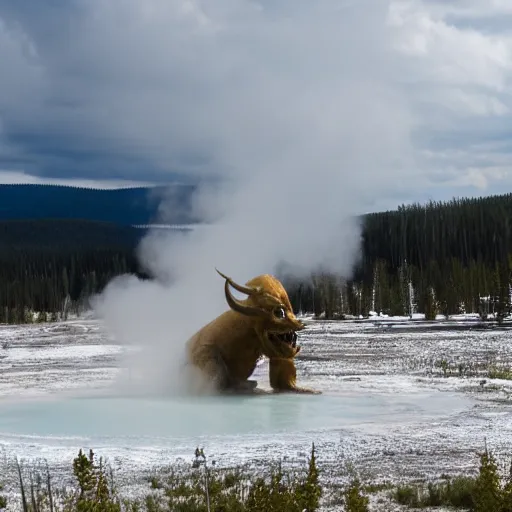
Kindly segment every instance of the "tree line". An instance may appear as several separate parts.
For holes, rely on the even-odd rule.
[[[28,323],[34,321],[50,321],[65,318],[70,314],[79,314],[88,307],[88,298],[93,294],[101,291],[112,278],[120,274],[131,273],[147,278],[138,265],[134,249],[143,234],[142,230],[113,224],[82,220],[21,220],[0,222],[0,323]]]
[[[324,272],[314,272],[306,280],[282,276],[295,310],[329,318],[367,317],[370,313],[401,316],[422,313],[429,319],[439,314],[447,316],[459,313],[478,313],[484,318],[494,314],[499,321],[510,314],[512,255],[510,219],[512,212],[512,194],[497,196],[402,206],[396,210],[369,214],[363,217],[362,256],[349,280]],[[109,224],[83,221],[27,220],[0,223],[0,323],[32,321],[34,312],[42,312],[38,320],[58,319],[70,312],[78,313],[86,307],[89,295],[100,292],[115,275],[130,273],[149,279],[140,269],[136,256],[136,247],[145,231]]]
[[[448,316],[460,313],[478,313],[483,319],[493,315],[500,321],[510,314],[512,254],[510,218],[512,214],[512,194],[491,197],[454,199],[448,202],[431,202],[425,205],[400,206],[397,210],[365,215],[362,245],[362,257],[351,279],[344,281],[326,273],[314,273],[310,279],[299,282],[290,279],[288,286],[295,308],[332,318],[349,316],[366,317],[372,312],[379,314],[409,316],[415,313],[424,313],[427,319],[434,319],[438,314]]]

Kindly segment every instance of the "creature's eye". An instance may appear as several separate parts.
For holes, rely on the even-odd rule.
[[[285,318],[286,314],[284,309],[282,308],[276,308],[274,311],[274,315],[278,318],[282,319]]]

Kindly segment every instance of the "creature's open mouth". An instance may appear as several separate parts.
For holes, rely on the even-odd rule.
[[[277,341],[285,343],[289,345],[294,348],[296,347],[297,337],[297,333],[294,331],[287,331],[289,332],[277,334],[279,333],[270,333],[269,336],[271,340],[271,341],[275,342]]]

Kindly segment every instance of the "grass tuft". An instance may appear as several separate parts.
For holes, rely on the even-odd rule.
[[[493,379],[512,380],[512,369],[508,368],[501,368],[494,366],[490,368],[489,369],[488,374],[488,378]]]
[[[221,469],[209,462],[202,449],[197,449],[194,463],[186,471],[179,471],[173,466],[166,472],[148,478],[146,491],[139,499],[123,499],[118,494],[112,473],[100,456],[99,460],[91,449],[86,455],[81,449],[72,462],[73,478],[72,486],[64,490],[54,489],[47,465],[44,477],[32,471],[26,478],[17,459],[16,466],[19,481],[20,501],[18,505],[0,496],[0,509],[14,508],[30,512],[268,512],[285,510],[291,512],[315,512],[319,509],[321,498],[327,494],[320,482],[314,443],[307,464],[293,471],[285,471],[280,463],[270,466],[265,474],[255,476],[247,474],[239,468]],[[479,470],[477,476],[458,476],[453,478],[443,475],[439,481],[425,484],[407,484],[396,487],[387,482],[378,484],[362,483],[352,467],[348,467],[349,483],[329,497],[330,504],[347,512],[370,512],[369,494],[382,493],[380,501],[386,496],[400,505],[413,509],[443,507],[474,512],[512,512],[512,462],[508,476],[500,477],[495,459],[486,449],[481,453]]]
[[[480,459],[479,473],[476,477],[460,476],[453,479],[437,483],[428,483],[426,487],[422,485],[406,485],[397,487],[390,496],[398,503],[413,509],[418,509],[430,507],[449,507],[456,509],[468,510],[472,512],[512,512],[512,463],[510,473],[505,479],[500,478],[496,462],[493,455],[486,450],[479,455]]]
[[[209,467],[203,450],[196,450],[196,459],[190,471],[185,473],[170,472],[165,478],[154,476],[150,478],[146,495],[139,499],[121,499],[117,493],[112,474],[108,472],[103,459],[98,459],[91,449],[87,456],[81,449],[73,461],[74,485],[69,489],[58,491],[52,488],[49,470],[45,480],[31,472],[27,490],[27,479],[23,477],[21,465],[16,460],[21,500],[21,509],[25,512],[162,512],[166,511],[187,512],[259,512],[286,510],[292,512],[314,512],[318,509],[322,492],[316,460],[315,448],[313,443],[308,465],[295,474],[284,472],[280,464],[271,468],[267,475],[252,479],[239,470],[225,470]],[[1,497],[0,508],[7,508],[7,500]]]

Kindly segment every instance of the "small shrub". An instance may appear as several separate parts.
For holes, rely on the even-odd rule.
[[[396,502],[411,508],[439,507],[441,506],[474,510],[474,498],[476,486],[476,479],[471,477],[466,477],[460,476],[451,481],[440,482],[436,483],[431,482],[427,484],[426,489],[424,485],[420,485],[414,486],[410,485],[398,487],[391,496]]]
[[[502,500],[500,484],[500,480],[496,463],[494,457],[486,450],[480,456],[480,463],[479,474],[475,482],[475,487],[473,491],[474,511],[477,512],[501,511],[501,504]]]
[[[477,477],[459,476],[452,481],[448,480],[444,482],[430,483],[426,486],[422,485],[413,486],[409,485],[396,488],[391,495],[396,502],[411,508],[438,507],[442,506],[468,510],[472,512],[512,512],[512,463],[510,473],[503,483],[501,481],[495,459],[486,449],[480,456],[480,462],[479,473]]]
[[[351,483],[349,487],[344,491],[343,496],[343,503],[345,507],[346,512],[369,512],[369,498],[363,495],[362,492],[359,480],[355,478]]]
[[[391,484],[387,482],[386,482],[378,484],[376,483],[371,483],[366,485],[362,488],[365,493],[372,494],[389,489],[393,487],[392,484]]]
[[[492,367],[488,369],[488,378],[492,379],[511,380],[512,380],[512,369],[508,368],[504,368]]]
[[[474,506],[473,501],[473,495],[475,491],[475,485],[476,479],[472,477],[460,476],[455,478],[452,482],[449,481],[445,484],[446,488],[445,492],[446,498],[445,503],[456,508],[466,508],[470,509]]]
[[[121,503],[117,498],[112,488],[108,484],[108,480],[102,458],[97,463],[93,450],[90,450],[88,458],[80,449],[78,456],[73,461],[73,473],[79,486],[72,500],[71,510],[75,510],[78,512],[92,512],[98,510],[106,512],[120,512],[121,508]]]
[[[7,507],[7,500],[5,496],[0,495],[0,510],[2,509],[6,509]],[[0,492],[4,491],[3,490],[3,487],[0,483]]]
[[[440,506],[444,503],[445,495],[443,485],[435,485],[434,483],[430,482],[427,487],[427,494],[425,498],[429,506]]]
[[[404,486],[400,486],[396,488],[392,495],[396,502],[403,505],[413,508],[418,508],[420,505],[420,501],[419,488],[413,486],[408,485]]]
[[[173,472],[164,479],[151,478],[149,482],[152,489],[163,491],[158,495],[147,495],[144,505],[148,512],[160,512],[171,510],[178,512],[207,512],[208,508],[213,512],[268,512],[285,510],[291,512],[314,512],[318,509],[322,490],[319,480],[315,448],[313,443],[308,465],[303,474],[295,475],[287,474],[280,464],[270,468],[268,476],[254,479],[251,485],[251,479],[240,470],[225,470],[209,467],[207,458],[202,450],[197,449],[192,471],[182,474]]]

